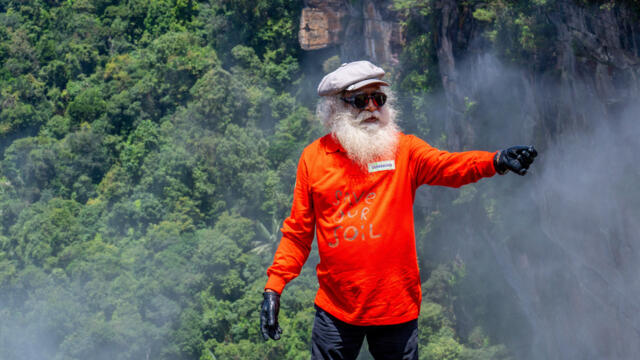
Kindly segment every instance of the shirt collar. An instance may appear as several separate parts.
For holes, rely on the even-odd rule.
[[[339,151],[342,152],[346,152],[339,142],[334,138],[332,134],[327,134],[324,138],[324,145],[326,153],[334,153]]]

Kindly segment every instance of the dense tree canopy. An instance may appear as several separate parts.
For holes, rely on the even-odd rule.
[[[0,359],[307,359],[316,285],[313,267],[318,255],[313,254],[301,276],[286,288],[280,320],[286,334],[280,342],[263,342],[258,333],[258,309],[267,269],[279,240],[279,225],[289,213],[297,159],[304,146],[321,134],[320,125],[312,118],[314,104],[304,97],[305,80],[297,34],[302,1],[170,0],[46,0],[24,1],[0,0]],[[491,223],[491,193],[470,188],[458,193],[446,193],[444,205],[420,214],[417,231],[425,295],[420,320],[420,359],[505,359],[511,356],[479,323],[461,327],[456,316],[457,297],[466,279],[465,265],[454,258],[444,242],[424,242],[442,232],[442,219],[463,203]],[[444,129],[424,117],[421,110],[428,105],[420,95],[440,87],[432,35],[416,28],[416,19],[429,15],[428,1],[395,1],[396,11],[405,12],[407,43],[401,57],[402,70],[394,81],[405,100],[402,104],[409,129],[437,140]],[[489,1],[472,14],[479,21],[489,22],[487,39],[506,38],[500,51],[515,58],[526,57],[533,49],[544,46],[544,28],[536,28],[531,19],[546,1],[522,2]],[[464,308],[486,320],[492,316],[491,308]],[[492,290],[468,283],[480,298]]]

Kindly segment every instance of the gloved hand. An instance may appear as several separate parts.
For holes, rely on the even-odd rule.
[[[273,340],[279,340],[282,333],[283,332],[278,323],[278,316],[280,304],[280,295],[273,291],[265,291],[263,294],[264,299],[261,306],[260,320],[261,332],[264,340],[268,340],[270,336]]]
[[[495,168],[499,174],[504,174],[510,170],[522,176],[526,174],[527,170],[537,155],[537,152],[533,146],[514,146],[503,150],[496,154],[494,161]]]

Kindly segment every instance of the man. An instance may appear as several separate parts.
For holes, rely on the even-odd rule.
[[[397,125],[392,93],[387,82],[383,81],[384,71],[366,60],[346,64],[324,77],[318,88],[318,94],[323,97],[317,107],[317,115],[330,133],[305,147],[298,166],[291,216],[284,221],[282,231],[283,235],[268,274],[261,311],[261,330],[265,339],[279,339],[282,332],[278,324],[279,298],[286,284],[298,275],[309,254],[315,231],[317,237],[320,260],[317,269],[319,288],[315,301],[316,313],[312,333],[312,359],[355,359],[366,336],[371,354],[377,359],[418,359],[417,324],[421,300],[420,280],[417,262],[413,218],[413,205],[416,189],[423,184],[457,187],[510,170],[524,176],[536,153],[533,147],[519,146],[493,153],[481,151],[451,153],[435,149],[419,138],[401,133]]]

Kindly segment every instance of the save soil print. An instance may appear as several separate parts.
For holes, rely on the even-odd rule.
[[[333,229],[333,242],[329,242],[328,245],[333,248],[339,246],[340,240],[353,241],[359,238],[363,241],[381,237],[381,234],[376,234],[373,228],[373,224],[368,223],[368,217],[371,210],[370,206],[372,206],[376,197],[376,192],[371,192],[367,193],[364,191],[359,195],[355,192],[348,191],[343,194],[341,190],[336,190],[335,195],[336,200],[332,205],[337,206],[344,205],[346,212],[339,208],[336,217],[336,223],[340,225],[346,218],[354,220],[348,222],[357,224],[360,226],[354,225],[345,226],[339,225]],[[365,205],[360,208],[357,208],[358,203]]]

